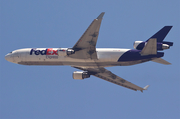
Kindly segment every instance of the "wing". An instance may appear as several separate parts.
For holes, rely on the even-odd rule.
[[[148,90],[146,89],[150,86],[148,85],[143,88],[140,87],[136,85],[131,83],[132,82],[129,82],[122,78],[114,74],[110,71],[104,68],[88,68],[74,67],[85,71],[86,71],[91,75],[93,75],[97,77],[105,80],[116,84],[122,86],[126,88],[128,88],[136,91],[139,90],[142,92],[144,91],[142,90]]]
[[[73,58],[86,59],[97,59],[96,49],[96,45],[99,33],[99,31],[101,23],[103,16],[106,13],[102,12],[97,18],[93,20],[93,21],[84,33],[73,47],[73,49],[75,52],[76,53],[69,56]]]

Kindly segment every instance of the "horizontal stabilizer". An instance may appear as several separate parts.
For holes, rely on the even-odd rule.
[[[168,62],[161,58],[156,58],[158,59],[151,60],[157,63],[168,65],[172,64]]]
[[[140,55],[153,55],[157,54],[157,39],[155,38],[151,39],[149,39],[147,43],[140,53],[142,54]]]

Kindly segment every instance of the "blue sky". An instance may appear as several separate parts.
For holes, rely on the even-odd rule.
[[[19,0],[0,0],[0,38],[1,42],[0,46],[1,50],[0,55],[0,119],[16,119],[20,118],[25,119],[53,119],[57,118],[66,119],[145,119],[176,119],[180,118],[180,62],[179,48],[180,42],[179,40],[180,36],[180,0],[156,0],[146,1],[138,0],[134,1],[116,0],[107,1],[99,0],[87,0],[83,1],[77,0],[33,0],[29,1]],[[5,60],[4,57],[7,53],[20,48],[41,47],[72,47],[82,35],[93,19],[97,17],[101,12],[105,12],[104,18],[101,25],[99,39],[98,37],[97,47],[102,48],[133,48],[134,41],[139,40],[145,41],[160,29],[166,25],[173,25],[172,29],[167,36],[165,40],[174,42],[174,46],[169,49],[164,51],[165,53],[164,59],[172,63],[172,65],[164,65],[152,62],[145,63],[132,66],[111,67],[106,68],[119,76],[129,81],[142,87],[148,84],[150,85],[149,89],[143,93],[130,90],[125,88],[105,81],[92,76],[91,78],[80,81],[72,79],[72,72],[78,70],[68,66],[24,66],[11,63]]]

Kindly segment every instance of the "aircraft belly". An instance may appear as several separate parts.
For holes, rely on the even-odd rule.
[[[150,60],[151,59],[146,59],[144,60],[130,61],[114,62],[76,62],[70,61],[72,62],[62,61],[24,61],[18,62],[18,64],[27,65],[67,65],[77,67],[95,68],[101,67],[105,67],[120,66],[125,66],[134,65],[136,64],[145,62]]]

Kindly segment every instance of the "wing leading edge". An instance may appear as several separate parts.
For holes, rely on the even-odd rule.
[[[135,91],[139,90],[139,91],[143,92],[143,90],[148,90],[146,89],[150,86],[148,85],[143,88],[140,87],[130,82],[129,82],[126,80],[116,75],[110,71],[104,68],[88,68],[74,67],[85,71],[86,71],[91,75],[93,75],[97,77],[110,82],[124,87]]]
[[[97,18],[92,21],[94,22],[92,22],[84,33],[73,47],[73,50],[75,50],[75,54],[71,55],[69,56],[73,58],[84,59],[97,59],[96,49],[96,45],[99,33],[99,31],[101,23],[103,16],[105,13],[106,12],[102,12]]]

